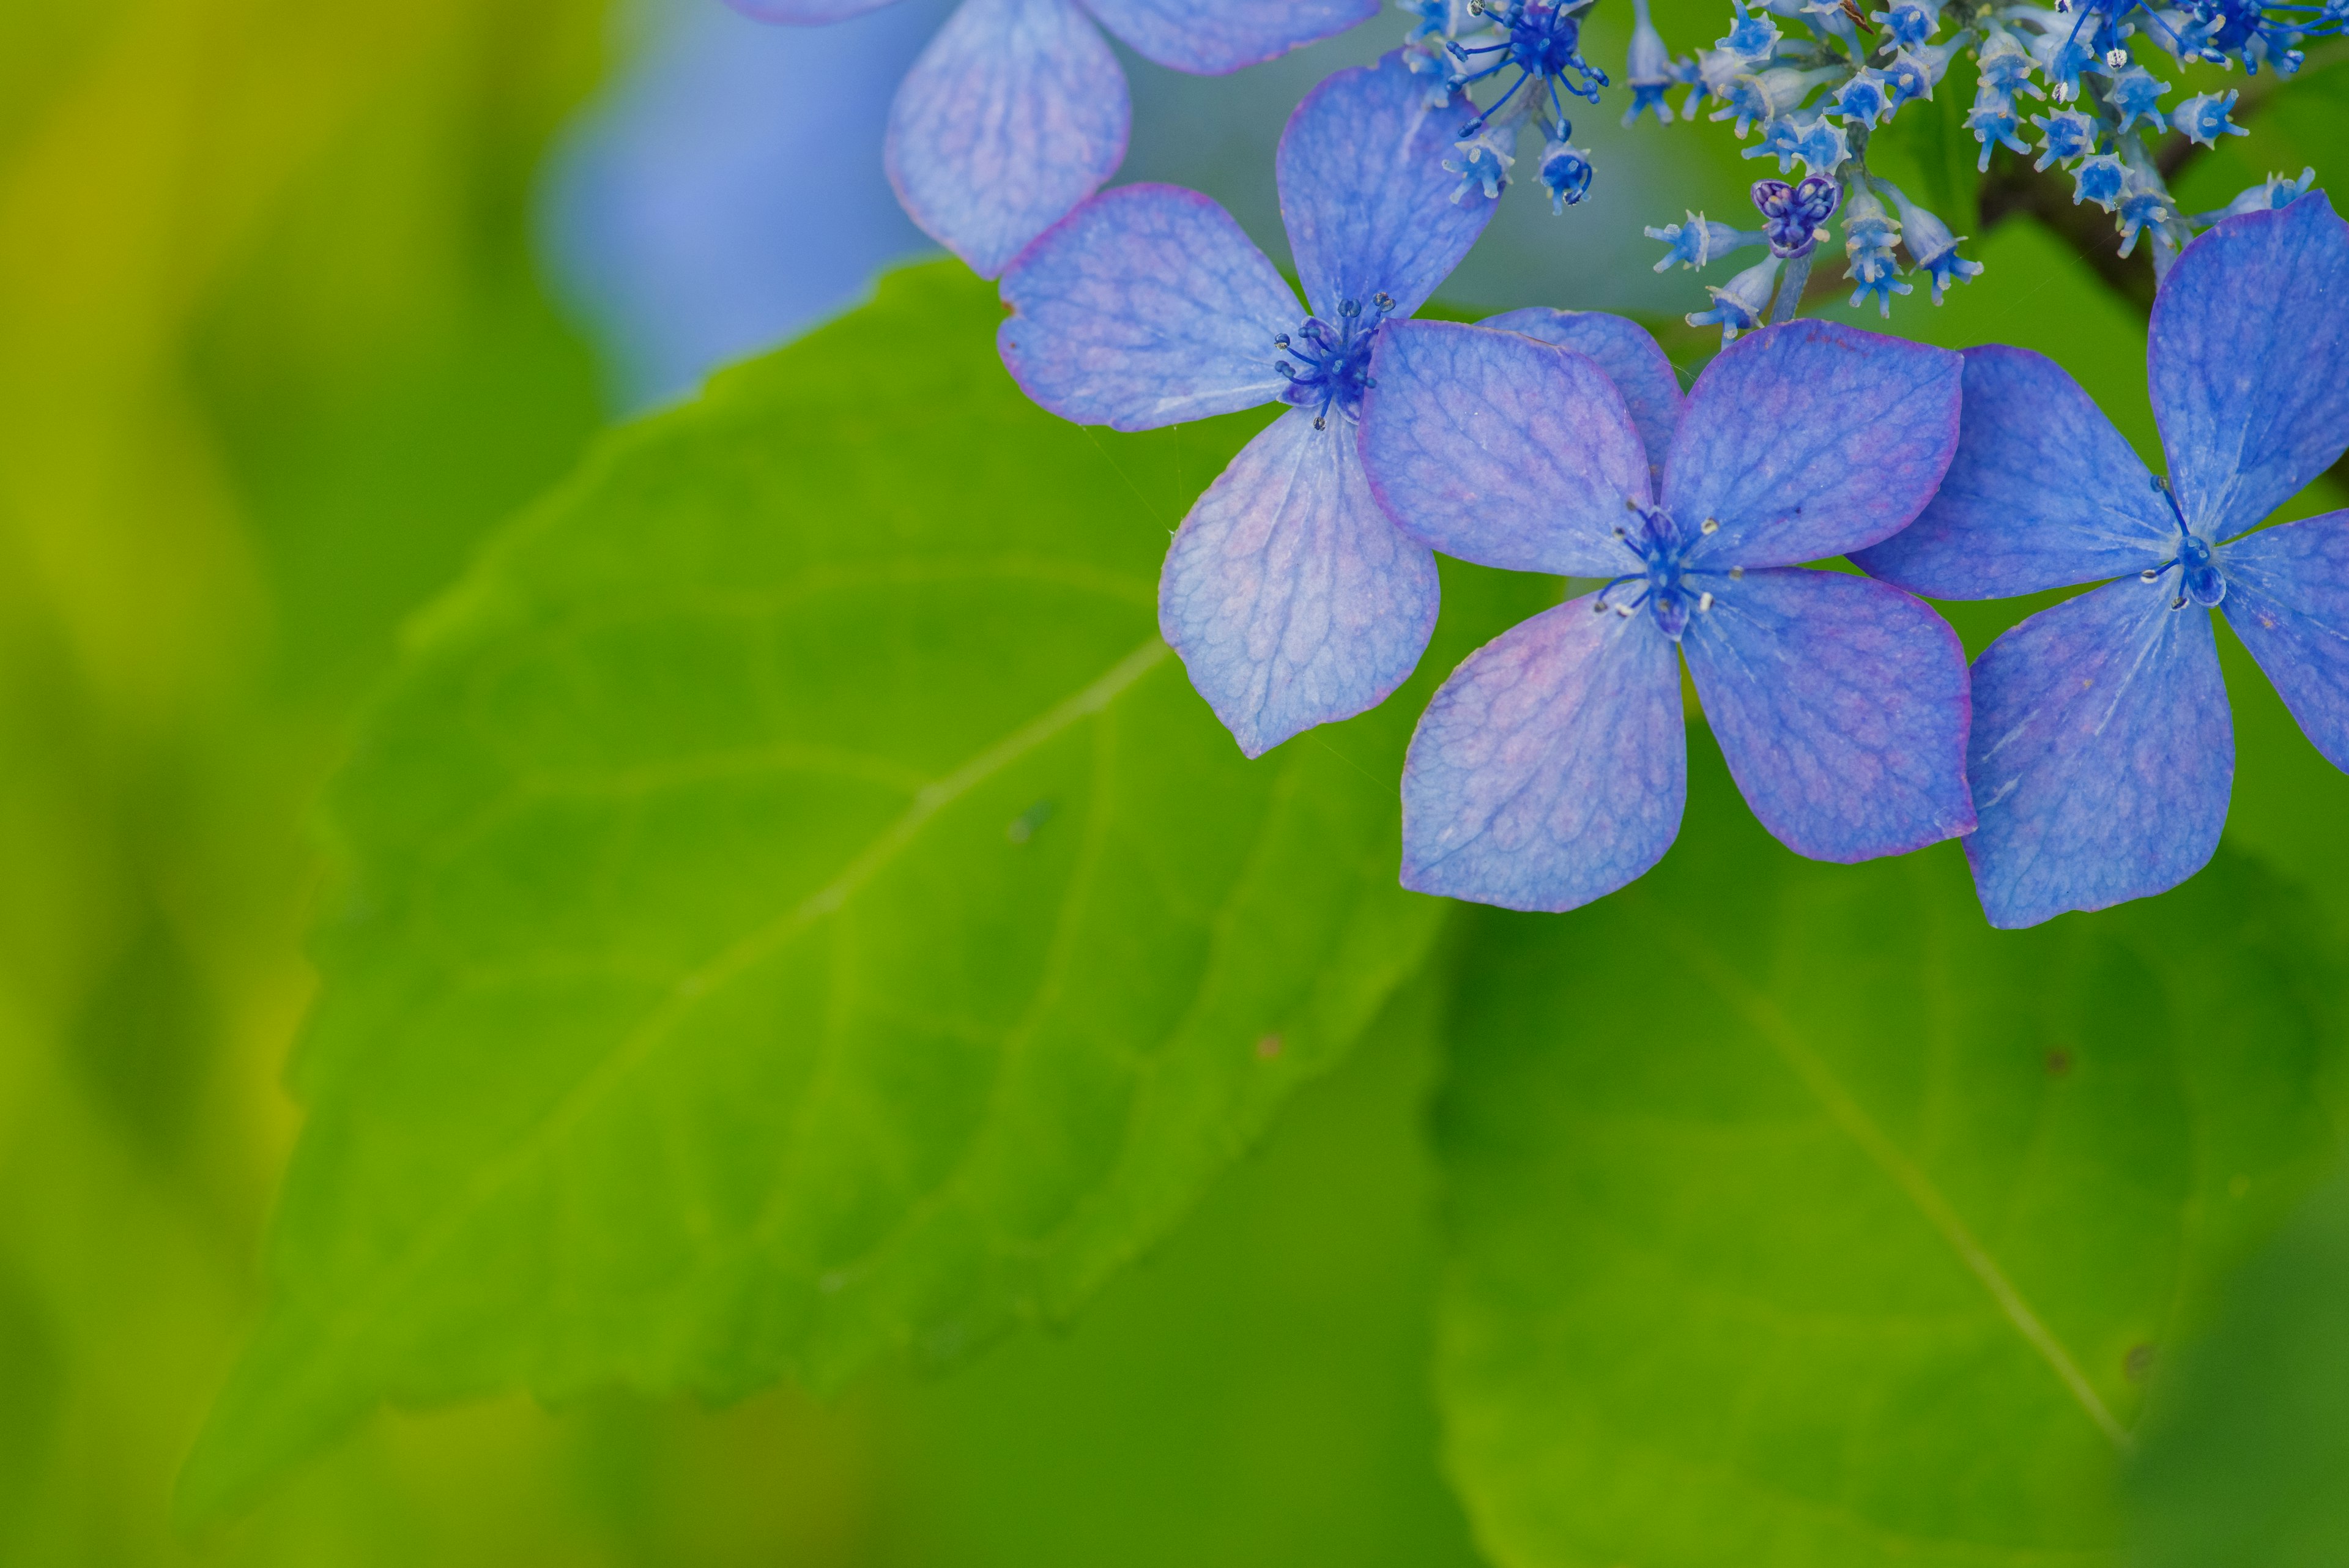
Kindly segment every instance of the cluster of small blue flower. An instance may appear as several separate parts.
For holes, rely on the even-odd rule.
[[[2340,26],[2346,0],[2305,12],[2220,0],[2156,13],[2122,0],[2062,0],[2052,12],[1969,0],[1901,0],[1863,20],[1848,0],[1768,0],[1693,65],[1671,59],[1637,0],[1631,116],[1714,102],[1801,180],[1757,183],[1758,231],[1690,218],[1656,234],[1692,267],[1757,244],[1768,256],[1712,293],[1725,347],[1685,394],[1658,343],[1625,317],[1537,306],[1466,326],[1413,317],[1484,232],[1529,126],[1542,134],[1539,181],[1561,211],[1592,178],[1564,109],[1608,82],[1579,53],[1579,6],[1538,0],[1412,0],[1421,20],[1403,49],[1323,81],[1290,117],[1275,167],[1304,303],[1225,210],[1197,192],[1144,183],[1092,195],[1123,151],[1123,79],[1073,0],[968,0],[901,90],[888,159],[910,213],[1002,286],[1001,358],[1031,399],[1071,421],[1136,431],[1269,404],[1284,408],[1199,498],[1172,542],[1160,585],[1161,632],[1247,755],[1385,701],[1419,664],[1438,615],[1437,551],[1487,566],[1603,581],[1474,653],[1434,694],[1404,759],[1402,881],[1420,890],[1528,909],[1572,909],[1643,875],[1676,836],[1685,794],[1682,659],[1733,774],[1761,822],[1798,854],[1856,862],[1962,836],[1992,923],[2015,927],[2162,890],[2208,861],[2228,809],[2233,742],[2209,611],[2223,612],[2325,757],[2349,770],[2349,511],[2253,532],[2349,447],[2349,230],[2306,176],[2257,186],[2220,213],[2181,219],[2137,137],[2162,90],[2123,44],[2138,24],[2179,57],[2292,69],[2302,36]],[[2148,359],[2169,477],[2156,479],[2062,369],[2014,348],[1949,351],[1796,317],[1811,257],[1840,212],[1857,300],[1904,293],[1895,244],[1941,290],[1977,273],[1941,222],[1866,170],[1867,139],[1971,48],[1981,74],[1972,125],[1984,144],[2018,145],[2018,95],[2047,98],[2041,162],[2064,161],[2159,263]],[[1226,69],[1357,19],[1365,0],[1302,0],[1269,27],[1248,0],[1085,0],[1143,54],[1193,69]],[[1975,660],[1922,599],[2004,597],[2111,579],[2011,630]],[[2204,94],[2166,121],[2200,140],[2228,130],[2227,102]],[[881,0],[735,0],[785,20],[863,9]],[[1846,556],[1858,573],[1806,566]]]
[[[1672,56],[1650,17],[1648,0],[1633,0],[1635,26],[1626,65],[1630,124],[1646,112],[1671,123],[1670,91],[1685,87],[1679,116],[1733,121],[1738,138],[1760,134],[1744,157],[1775,160],[1781,175],[1805,171],[1799,185],[1767,180],[1754,188],[1764,223],[1746,231],[1695,214],[1645,233],[1670,247],[1656,269],[1699,267],[1746,247],[1767,247],[1764,258],[1710,292],[1713,304],[1691,322],[1721,325],[1724,337],[1795,315],[1829,220],[1840,209],[1853,306],[1910,293],[1895,252],[1905,244],[1911,267],[1927,275],[1937,305],[1949,286],[1980,274],[1946,223],[1868,168],[1868,141],[1912,101],[1930,99],[1956,59],[1970,56],[1978,85],[1966,123],[1980,143],[1982,171],[1998,146],[2030,155],[2025,128],[2037,131],[2035,170],[2059,165],[2075,176],[2075,196],[2113,213],[2126,255],[2149,235],[2158,275],[2198,230],[2238,213],[2279,207],[2308,189],[2313,174],[2267,180],[2213,213],[2182,213],[2143,137],[2172,130],[2205,146],[2242,130],[2230,120],[2238,92],[2194,94],[2165,111],[2158,102],[2173,86],[2149,72],[2142,58],[2230,64],[2289,75],[2302,64],[2304,40],[2349,28],[2349,0],[2317,5],[2208,0],[2158,11],[2144,0],[2054,0],[2052,9],[1999,0],[1899,0],[1869,13],[1856,0],[1736,0],[1730,30],[1695,58]],[[1579,54],[1580,22],[1594,0],[1402,0],[1417,20],[1405,46],[1434,103],[1493,80],[1498,96],[1472,119],[1452,161],[1461,192],[1496,196],[1512,176],[1520,130],[1531,125],[1544,137],[1539,178],[1557,211],[1582,199],[1594,178],[1588,152],[1572,145],[1561,94],[1596,102],[1608,78]]]
[[[1622,886],[1656,864],[1676,834],[1684,801],[1683,658],[1732,772],[1764,826],[1801,855],[1852,862],[1963,836],[1991,921],[2014,927],[2161,890],[2213,852],[2231,784],[2231,737],[2208,609],[2223,610],[2325,756],[2349,767],[2349,513],[2250,532],[2349,447],[2349,231],[2320,192],[2223,222],[2188,246],[2159,293],[2151,329],[2152,383],[2171,476],[2156,481],[2075,384],[2047,359],[2011,348],[1951,352],[1816,320],[1771,325],[1721,352],[1685,395],[1659,345],[1630,320],[1537,307],[1465,325],[1412,318],[1486,225],[1495,193],[1457,193],[1458,151],[1494,122],[1455,89],[1433,100],[1400,55],[1327,80],[1297,109],[1278,150],[1280,201],[1307,304],[1219,205],[1175,186],[1133,185],[1092,198],[1040,238],[1003,275],[1002,359],[1032,399],[1070,420],[1134,431],[1267,404],[1287,406],[1206,491],[1174,537],[1161,582],[1161,627],[1201,693],[1249,755],[1385,701],[1417,666],[1437,615],[1436,552],[1501,568],[1605,581],[1474,653],[1437,691],[1404,762],[1402,880],[1413,888],[1526,909],[1568,909]],[[2026,620],[1969,667],[1955,634],[1920,597],[1999,597],[2111,577],[2109,585]],[[1785,221],[1808,222],[1812,192],[1785,192]],[[1865,575],[1806,566],[1847,555]]]

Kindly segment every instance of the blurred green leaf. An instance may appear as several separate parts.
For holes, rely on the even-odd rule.
[[[2158,1382],[2144,1449],[2127,1472],[2135,1564],[2142,1568],[2325,1568],[2349,1561],[2349,1172],[2323,1185],[2270,1246],[2229,1282],[2217,1322],[2208,1335],[2190,1343]]]
[[[1154,581],[1167,531],[1261,416],[1127,438],[1079,430],[1030,406],[996,363],[991,290],[943,264],[896,275],[875,305],[719,382],[706,401],[624,433],[430,616],[334,799],[356,871],[322,946],[326,990],[295,1076],[311,1113],[274,1235],[272,1313],[182,1479],[195,1512],[227,1506],[378,1401],[441,1401],[519,1384],[558,1396],[612,1382],[732,1396],[788,1373],[828,1386],[890,1346],[948,1359],[1023,1317],[1059,1318],[1178,1215],[1300,1081],[1333,1062],[1425,950],[1442,907],[1398,889],[1394,777],[1423,690],[1475,639],[1533,609],[1539,581],[1472,573],[1417,685],[1372,715],[1245,763],[1155,635]]]
[[[2314,1093],[2337,1051],[2333,971],[2307,941],[2305,899],[2232,851],[2173,894],[2014,934],[1982,922],[1958,846],[1850,868],[1797,860],[1753,824],[1711,745],[1695,747],[1687,829],[1662,867],[1622,894],[1562,919],[1485,915],[1471,927],[1454,1035],[1456,1067],[1439,1123],[1455,1251],[1442,1316],[1441,1382],[1453,1466],[1485,1544],[1506,1564],[1967,1565],[2110,1562],[2118,1541],[2116,1473],[2147,1371],[2210,1287],[2329,1160],[2335,1138]]]

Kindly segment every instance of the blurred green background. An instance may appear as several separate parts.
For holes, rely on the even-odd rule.
[[[1317,1086],[1155,1257],[1115,1283],[1068,1335],[1021,1337],[949,1377],[890,1374],[829,1405],[783,1390],[722,1411],[617,1397],[550,1414],[524,1401],[383,1419],[234,1528],[185,1541],[168,1523],[171,1479],[258,1308],[258,1237],[298,1118],[277,1077],[313,986],[302,939],[321,871],[312,806],[407,616],[453,578],[487,529],[558,477],[616,410],[690,379],[594,250],[612,230],[579,222],[578,160],[558,219],[546,219],[555,148],[595,145],[577,123],[664,33],[592,0],[419,0],[379,7],[270,0],[8,0],[0,6],[0,1561],[14,1563],[1454,1563],[1476,1560],[1439,1474],[1426,1362],[1433,1208],[1421,1121],[1436,1060],[1430,992],[1406,991],[1346,1069]],[[1756,169],[1718,127],[1614,135],[1599,112],[1603,202],[1559,222],[1521,199],[1454,286],[1464,302],[1694,308],[1693,279],[1653,279],[1628,225],[1734,207]],[[2042,231],[2014,221],[1977,247],[1991,272],[1939,312],[1911,298],[1892,327],[1947,343],[2013,340],[2053,352],[2147,446],[2141,317]],[[1392,14],[1304,57],[1220,82],[1136,68],[1135,177],[1181,178],[1214,191],[1269,240],[1269,133],[1319,74],[1390,46],[1404,24]],[[2230,836],[2349,917],[2349,795],[2260,680],[2234,680],[2242,758]],[[2344,91],[2332,71],[2187,177],[2194,204],[2214,205],[2271,168],[2298,170],[2336,137]],[[910,240],[874,220],[857,254],[735,333],[745,350]],[[1712,35],[1715,5],[1658,6],[1683,49]],[[1961,623],[1977,649],[2019,606]],[[1620,56],[1619,17],[1602,18],[1597,57]],[[848,88],[885,99],[889,72]]]

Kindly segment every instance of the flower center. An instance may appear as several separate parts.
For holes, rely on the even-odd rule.
[[[1464,83],[1473,86],[1513,67],[1520,73],[1497,101],[1462,128],[1463,137],[1473,137],[1497,118],[1505,120],[1527,114],[1562,140],[1570,132],[1559,96],[1560,89],[1596,103],[1608,77],[1580,56],[1578,5],[1559,6],[1551,0],[1470,0],[1471,13],[1490,16],[1502,36],[1498,41],[1468,47],[1454,41],[1447,47],[1468,69]],[[1503,113],[1528,83],[1535,85],[1509,114]],[[1496,57],[1478,66],[1475,57]]]
[[[2160,580],[2175,568],[2180,575],[2169,608],[2181,610],[2189,601],[2206,608],[2215,607],[2225,597],[2226,585],[2215,547],[2189,528],[2173,493],[2165,480],[2156,475],[2151,483],[2168,500],[2180,530],[2174,554],[2168,560],[2141,571],[2140,579],[2150,584]]]
[[[1358,421],[1362,394],[1372,383],[1367,371],[1377,331],[1395,307],[1395,301],[1383,292],[1373,296],[1374,317],[1365,319],[1357,300],[1341,301],[1336,327],[1310,316],[1295,333],[1278,336],[1273,344],[1287,357],[1276,361],[1275,369],[1290,382],[1281,398],[1292,405],[1315,410],[1315,429],[1326,429],[1332,409],[1349,421]]]
[[[1594,612],[1612,610],[1627,619],[1645,608],[1660,630],[1677,642],[1682,636],[1692,614],[1711,612],[1716,593],[1705,585],[1707,579],[1740,580],[1744,568],[1693,568],[1685,564],[1696,539],[1686,537],[1670,513],[1660,507],[1643,508],[1626,501],[1633,520],[1615,529],[1615,535],[1640,562],[1641,569],[1618,576],[1603,586],[1594,599]],[[1716,532],[1718,522],[1708,517],[1698,529],[1698,537]]]

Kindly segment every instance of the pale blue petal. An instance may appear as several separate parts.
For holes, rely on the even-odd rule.
[[[1136,185],[1106,192],[1086,202],[1025,251],[1002,277],[1001,296],[1015,313],[998,328],[1003,363],[1031,400],[1071,421],[1133,431],[1220,414],[1276,400],[1288,385],[1274,369],[1280,357],[1273,339],[1297,326],[1303,313],[1288,286],[1225,210],[1205,195],[1169,185]]]
[[[1402,885],[1414,890],[1526,910],[1568,910],[1620,888],[1656,865],[1676,836],[1686,798],[1686,747],[1676,650],[1648,618],[1592,612],[1595,596],[1574,600],[1526,621],[1472,655],[1448,680],[1423,715],[1407,753],[1403,777]]]
[[[2227,219],[2189,244],[2170,270],[2152,310],[2148,362],[2152,397],[2174,485],[2189,520],[2206,536],[2223,540],[2255,526],[2349,449],[2349,231],[2321,192],[2311,192],[2285,207]]]
[[[885,151],[886,172],[910,216],[983,276],[995,276],[1034,239],[1102,184],[1123,158],[1130,119],[1127,86],[1112,49],[1072,0],[965,0],[905,78],[892,105]]]
[[[1401,534],[1375,504],[1363,477],[1353,429],[1339,420],[1317,431],[1310,412],[1292,409],[1251,441],[1193,507],[1169,552],[1160,587],[1161,632],[1183,659],[1194,684],[1251,758],[1303,730],[1371,709],[1408,678],[1426,646],[1439,610],[1438,576],[1429,550]]]
[[[1164,67],[1195,74],[1221,75],[1266,60],[1351,27],[1377,14],[1380,0],[1085,0],[1102,25],[1143,56]]]
[[[755,20],[776,24],[807,26],[825,25],[845,20],[893,4],[896,0],[725,0],[731,8]]]
[[[2220,555],[2228,587],[2220,607],[2314,745],[2333,765],[2349,771],[2349,512],[2337,512],[2255,533],[2226,546]]]
[[[1626,501],[1648,502],[1650,482],[1643,451],[1616,388],[1594,360],[1515,334],[1454,323],[1413,321],[1383,327],[1372,357],[1371,388],[1362,404],[1362,452],[1373,490],[1402,527],[1447,554],[1489,566],[1605,577],[1640,568],[1640,559],[1612,532],[1626,521]]]
[[[1643,442],[1651,472],[1660,476],[1685,403],[1675,370],[1653,337],[1635,321],[1608,313],[1532,306],[1485,318],[1480,326],[1519,333],[1587,355],[1605,370],[1620,393]]]
[[[1713,359],[1692,388],[1666,469],[1662,502],[1684,528],[1715,518],[1719,532],[1700,540],[1691,558],[1752,566],[1789,565],[1835,556],[1884,539],[1917,516],[1943,476],[1957,441],[1963,361],[1954,353],[1826,322],[1801,319],[1744,337]]]
[[[1973,665],[1973,713],[1968,765],[1979,825],[1965,845],[1989,923],[2009,929],[2035,925],[2066,910],[2097,909],[2164,891],[2200,869],[2215,850],[2226,815],[2234,767],[2231,723],[2208,611],[2168,608],[2175,588],[2127,577],[2035,615],[1997,639]]]
[[[1969,683],[1963,646],[1946,623],[1921,602],[1891,587],[1844,573],[1791,568],[1748,572],[1741,581],[1720,583],[1710,611],[1691,616],[1682,642],[1703,709],[1733,774],[1761,823],[1793,850],[1816,860],[1852,862],[1905,852],[1972,830],[1975,818],[1965,778]]]
[[[1281,208],[1305,295],[1319,314],[1331,319],[1348,299],[1368,313],[1381,291],[1394,299],[1399,316],[1414,313],[1466,254],[1491,217],[1494,202],[1479,194],[1454,202],[1458,178],[1443,168],[1474,109],[1462,98],[1435,109],[1427,107],[1425,80],[1405,67],[1398,51],[1371,66],[1340,70],[1319,84],[1293,112],[1279,143],[1276,165]]]
[[[1959,447],[1938,492],[1913,524],[1851,557],[1866,571],[1912,592],[1951,600],[2013,597],[2137,572],[2175,555],[2178,522],[2141,459],[2069,375],[2053,361],[2031,350],[1998,346],[1966,349]]]

